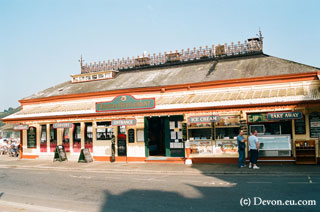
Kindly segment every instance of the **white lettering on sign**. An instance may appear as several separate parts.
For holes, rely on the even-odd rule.
[[[196,116],[194,117],[190,117],[189,120],[190,123],[195,123],[199,122],[197,123],[206,122],[218,122],[219,120],[219,116]]]
[[[279,119],[277,120],[286,119],[299,119],[303,118],[303,114],[300,112],[285,112],[283,113],[268,113],[268,119],[270,120]]]
[[[27,130],[29,127],[29,125],[16,125],[15,127],[14,125],[14,130]]]
[[[129,125],[135,125],[136,123],[136,119],[124,119],[120,120],[112,120],[112,125],[116,126]]]

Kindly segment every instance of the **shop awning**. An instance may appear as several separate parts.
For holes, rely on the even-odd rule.
[[[147,110],[151,112],[154,110],[177,109],[201,108],[230,106],[258,104],[270,104],[275,103],[320,100],[320,91],[318,83],[308,84],[300,83],[295,85],[285,84],[280,85],[258,86],[237,87],[227,88],[221,88],[199,91],[186,91],[178,93],[165,93],[152,96],[151,94],[141,95],[136,95],[137,98],[155,98],[156,105],[154,109]],[[96,109],[96,102],[107,101],[111,101],[114,97],[107,97],[109,98],[94,100],[82,100],[66,102],[52,103],[48,103],[33,105],[25,105],[22,110],[3,119],[19,119],[35,117],[56,116],[90,114],[97,114]]]

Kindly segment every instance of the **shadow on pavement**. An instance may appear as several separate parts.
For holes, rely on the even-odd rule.
[[[222,212],[231,211],[319,211],[319,205],[315,206],[282,206],[262,205],[262,200],[312,200],[316,198],[319,204],[319,197],[317,197],[319,190],[319,186],[312,192],[306,193],[302,192],[301,185],[293,186],[271,186],[267,184],[260,184],[250,185],[243,183],[232,182],[232,178],[222,176],[218,178],[224,182],[224,184],[208,185],[201,186],[188,184],[184,184],[190,187],[191,193],[187,193],[183,191],[169,191],[164,185],[164,191],[160,190],[140,189],[133,189],[117,194],[113,194],[105,190],[105,199],[100,212],[121,211],[143,211],[160,212],[201,211],[224,211]],[[251,206],[240,206],[240,198],[250,198]],[[252,206],[254,199],[258,205]]]

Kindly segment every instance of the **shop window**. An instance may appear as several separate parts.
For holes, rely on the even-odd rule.
[[[80,123],[77,123],[73,124],[73,151],[76,152],[80,152],[81,148],[81,127]]]
[[[240,128],[238,127],[232,127],[230,128],[216,128],[216,139],[234,139],[238,136]]]
[[[288,134],[292,134],[292,122],[290,121],[281,121],[283,122],[278,122],[264,123],[265,129],[265,135],[277,135]]]
[[[113,136],[113,127],[109,127],[111,126],[111,122],[110,121],[108,122],[97,122],[96,136],[97,140],[111,140],[111,139]]]
[[[36,148],[36,128],[34,127],[30,127],[27,131],[27,147],[30,148]]]
[[[92,141],[93,135],[92,127],[92,123],[85,123],[85,134],[86,134],[85,138],[87,138],[84,140],[88,141]]]
[[[40,151],[43,152],[47,152],[47,129],[46,125],[41,125],[41,129],[40,142]]]
[[[134,143],[135,141],[135,130],[133,129],[129,129],[128,132],[128,142],[130,143]]]
[[[312,112],[309,116],[310,135],[311,138],[320,138],[320,112]]]
[[[52,124],[50,126],[50,152],[54,152],[57,145],[57,129],[54,128]]]
[[[76,142],[80,142],[81,140],[81,130],[80,123],[76,123],[74,124],[73,137],[73,141]]]
[[[63,131],[63,145],[65,149],[66,152],[69,152],[70,150],[70,143],[69,132],[69,128],[64,128]]]

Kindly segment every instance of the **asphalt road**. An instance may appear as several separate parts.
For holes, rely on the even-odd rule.
[[[207,176],[199,174],[193,175],[149,174],[140,173],[136,174],[113,173],[107,174],[101,173],[48,170],[6,169],[0,168],[0,211],[16,211],[11,207],[16,201],[17,211],[60,211],[64,210],[73,211],[87,211],[91,212],[114,211],[150,211],[154,212],[163,211],[266,211],[320,211],[320,176],[250,175],[223,175]],[[287,199],[289,204],[301,203],[306,204],[317,204],[306,206],[279,206],[281,200],[284,204]],[[297,202],[300,200],[316,200],[308,202]]]

